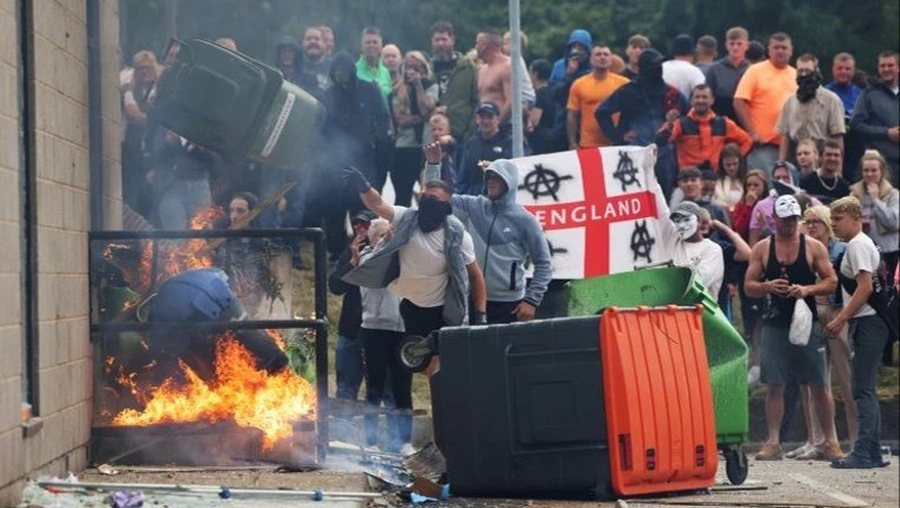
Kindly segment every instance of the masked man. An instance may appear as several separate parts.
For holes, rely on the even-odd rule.
[[[816,57],[810,54],[802,54],[796,61],[797,84],[798,88],[795,94],[787,99],[782,108],[776,127],[777,132],[782,135],[779,146],[779,160],[788,160],[789,156],[796,152],[796,145],[800,140],[810,138],[821,148],[828,141],[836,142],[843,150],[843,136],[845,132],[844,112],[841,100],[835,93],[821,86],[822,78]]]
[[[653,48],[646,48],[639,57],[639,74],[635,80],[619,88],[595,110],[595,116],[605,136],[612,141],[614,145],[629,145],[647,146],[654,142],[659,128],[665,121],[669,111],[676,111],[679,116],[687,112],[688,108],[687,99],[676,89],[663,82],[662,71],[663,56]],[[676,164],[674,150],[668,145],[660,148],[655,169],[656,176],[666,196],[670,196],[675,184]],[[618,113],[619,119],[617,124],[612,117]]]
[[[392,239],[343,277],[346,282],[369,288],[387,288],[401,299],[400,310],[406,333],[423,336],[444,326],[457,326],[465,324],[470,290],[472,294],[472,313],[468,321],[473,324],[485,323],[486,295],[484,279],[475,257],[473,240],[462,224],[452,213],[450,201],[452,190],[448,184],[439,180],[426,181],[418,209],[387,204],[360,172],[354,168],[348,168],[343,171],[346,185],[357,192],[367,208],[392,223],[394,234]]]

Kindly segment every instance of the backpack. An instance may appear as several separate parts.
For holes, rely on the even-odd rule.
[[[892,275],[889,271],[880,248],[878,248],[880,258],[878,266],[872,276],[872,292],[867,302],[885,322],[890,330],[889,341],[893,342],[900,337],[900,301],[897,294],[897,289]],[[840,267],[845,253],[841,253],[836,260],[835,267],[840,285],[850,294],[856,291],[857,285],[855,278],[850,278],[840,273]]]

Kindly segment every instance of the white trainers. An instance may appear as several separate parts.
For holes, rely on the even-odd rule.
[[[748,376],[747,381],[749,387],[754,387],[759,383],[760,377],[760,366],[752,366],[748,371]]]
[[[412,455],[418,452],[410,443],[404,443],[399,450],[399,454],[404,457]]]

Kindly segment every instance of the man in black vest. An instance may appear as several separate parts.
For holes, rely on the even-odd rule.
[[[767,385],[765,404],[768,438],[756,456],[756,460],[780,460],[783,456],[780,435],[781,420],[784,412],[784,388],[789,376],[794,376],[801,386],[808,385],[815,400],[813,406],[819,422],[829,422],[834,420],[834,406],[827,374],[823,328],[815,320],[816,309],[815,296],[833,294],[837,285],[837,279],[825,247],[815,239],[800,233],[798,226],[801,215],[800,205],[791,194],[777,198],[774,209],[775,234],[754,244],[745,278],[745,291],[748,297],[766,298],[767,302],[762,333],[761,381]],[[812,314],[812,328],[805,344],[789,342],[789,332],[793,323],[794,309],[798,299],[805,300]],[[833,426],[825,425],[823,429],[824,441],[814,444],[823,458],[829,460],[841,460],[844,456],[837,439]]]

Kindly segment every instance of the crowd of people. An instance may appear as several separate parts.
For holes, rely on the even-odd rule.
[[[878,69],[871,78],[857,68],[854,55],[843,52],[833,56],[830,82],[825,83],[818,59],[809,52],[795,58],[790,35],[773,32],[764,46],[740,26],[726,30],[721,59],[716,35],[679,35],[671,41],[672,57],[668,60],[644,34],[631,35],[621,57],[582,28],[573,30],[560,57],[531,61],[521,83],[527,155],[618,145],[657,145],[657,160],[650,179],[657,184],[662,234],[675,265],[691,266],[730,318],[739,308],[751,355],[749,382],[767,384],[766,410],[769,437],[757,459],[782,459],[781,442],[795,405],[801,407],[810,439],[787,457],[830,459],[835,467],[875,467],[882,464],[878,443],[880,419],[874,383],[879,364],[890,363],[895,335],[872,302],[873,284],[898,271],[900,144],[897,51],[867,57]],[[343,295],[337,354],[338,397],[356,399],[364,376],[370,405],[391,404],[402,415],[387,447],[398,450],[410,444],[410,377],[390,353],[405,332],[424,336],[443,325],[533,320],[553,283],[548,245],[536,220],[516,203],[517,171],[512,162],[512,79],[509,35],[487,27],[477,34],[472,51],[461,53],[452,23],[440,20],[430,27],[430,52],[384,44],[385,35],[375,26],[362,29],[357,57],[337,49],[331,28],[310,26],[300,40],[288,35],[275,47],[274,64],[289,81],[320,101],[327,111],[319,151],[290,172],[253,163],[225,163],[213,153],[153,124],[153,84],[175,55],[167,53],[161,66],[152,52],[138,51],[124,77],[123,197],[127,205],[161,228],[182,229],[193,211],[213,203],[255,202],[291,179],[300,182],[259,219],[261,227],[322,226],[334,266],[331,290]],[[843,394],[852,452],[845,458],[835,430],[830,370],[834,369]],[[805,301],[815,320],[807,341],[799,345],[788,342],[797,300]],[[379,195],[389,177],[394,190],[394,204]],[[215,42],[237,52],[236,41],[223,37]],[[524,267],[534,265],[533,277],[526,281]],[[348,237],[345,224],[349,215],[354,233]]]

